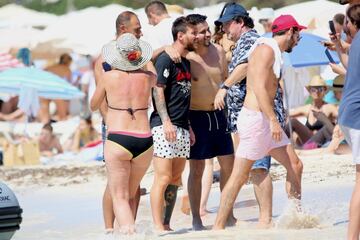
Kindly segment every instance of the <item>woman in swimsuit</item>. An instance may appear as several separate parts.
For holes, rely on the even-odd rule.
[[[320,130],[325,127],[329,128],[332,134],[334,126],[338,113],[338,107],[333,104],[327,104],[323,99],[328,89],[326,84],[324,80],[319,76],[314,76],[310,82],[306,87],[309,92],[312,99],[312,103],[294,109],[290,109],[291,124],[293,131],[297,133],[298,138],[297,141],[298,145],[304,145],[314,134]],[[306,117],[306,121],[305,126],[295,118],[300,116]]]
[[[97,110],[105,98],[109,106],[106,120],[106,124],[108,128],[108,133],[104,151],[108,176],[108,182],[113,203],[115,216],[122,232],[126,234],[131,234],[135,232],[134,219],[136,205],[134,199],[136,192],[141,180],[149,166],[153,153],[153,142],[149,124],[147,112],[150,94],[152,88],[155,84],[156,80],[156,75],[151,72],[142,70],[143,67],[150,61],[152,54],[152,50],[149,44],[138,39],[132,34],[127,33],[121,35],[116,41],[112,41],[103,47],[102,54],[106,62],[111,65],[113,70],[104,73],[103,78],[98,84],[90,105],[92,111]]]

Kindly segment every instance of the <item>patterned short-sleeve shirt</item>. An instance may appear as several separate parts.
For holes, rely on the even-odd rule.
[[[239,83],[234,84],[228,91],[227,96],[228,120],[228,130],[232,132],[237,132],[237,126],[236,126],[238,114],[240,112],[244,102],[246,94],[246,78]],[[237,42],[235,48],[233,49],[231,62],[228,67],[229,74],[240,64],[248,62],[248,53],[250,49],[255,42],[260,36],[253,28],[247,32],[241,35],[241,36]],[[279,84],[274,101],[274,109],[279,122],[285,128],[286,116],[285,110],[283,104],[283,96],[281,88]]]

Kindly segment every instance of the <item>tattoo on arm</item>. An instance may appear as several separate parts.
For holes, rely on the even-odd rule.
[[[154,89],[153,94],[157,111],[163,123],[168,120],[169,120],[169,116],[167,112],[167,110],[164,93],[164,88],[162,87],[155,86]]]

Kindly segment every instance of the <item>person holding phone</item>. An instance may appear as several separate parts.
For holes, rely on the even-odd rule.
[[[350,203],[349,216],[348,235],[347,240],[358,240],[360,232],[360,215],[358,211],[360,207],[360,120],[360,80],[359,82],[360,70],[359,66],[360,58],[360,35],[359,31],[360,27],[360,4],[354,4],[348,8],[346,16],[348,20],[347,26],[349,30],[349,33],[353,40],[350,47],[348,61],[346,66],[347,70],[346,78],[342,98],[339,109],[339,117],[338,122],[347,142],[348,142],[352,150],[353,161],[356,166],[356,179],[354,189]]]

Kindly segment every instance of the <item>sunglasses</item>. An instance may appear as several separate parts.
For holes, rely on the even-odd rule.
[[[318,93],[319,92],[320,93],[325,92],[326,88],[324,87],[310,87],[310,92],[313,93]]]

